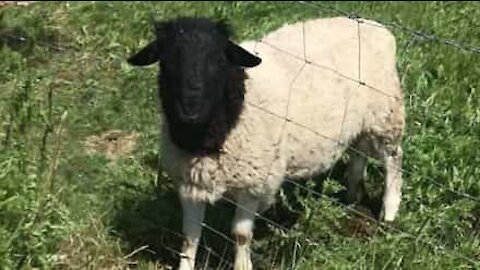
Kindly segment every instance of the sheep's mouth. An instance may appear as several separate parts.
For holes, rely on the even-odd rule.
[[[186,105],[179,103],[178,102],[176,108],[179,118],[180,121],[186,124],[195,125],[199,125],[203,124],[205,116],[204,110],[205,106],[200,102],[196,102],[196,103]]]

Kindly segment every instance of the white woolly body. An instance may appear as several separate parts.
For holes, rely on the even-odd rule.
[[[372,138],[370,148],[381,142],[396,144],[402,135],[404,124],[404,111],[401,90],[395,64],[396,46],[394,36],[382,26],[370,21],[356,22],[349,18],[338,18],[319,19],[287,25],[265,36],[261,42],[249,41],[239,45],[262,58],[262,63],[258,66],[247,70],[245,105],[237,125],[228,136],[222,153],[216,156],[198,157],[187,154],[176,147],[169,138],[167,125],[163,125],[161,153],[161,165],[168,174],[179,181],[181,195],[213,203],[227,192],[246,192],[270,203],[286,176],[292,179],[308,177],[329,169],[356,138],[360,135],[366,138]],[[304,56],[313,64],[305,64]],[[360,80],[367,85],[360,85],[356,80]],[[282,52],[269,45],[279,48]],[[285,117],[292,121],[285,121]]]

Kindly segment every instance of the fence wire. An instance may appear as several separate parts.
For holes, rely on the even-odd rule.
[[[366,21],[359,20],[363,17],[350,11],[342,10],[333,6],[312,1],[296,1],[297,3],[320,10],[328,10],[347,17],[358,23],[358,47],[359,51],[358,60],[358,78],[353,78],[329,67],[307,60],[305,27],[302,27],[303,56],[298,56],[262,40],[258,41],[288,56],[304,62],[290,84],[285,115],[280,115],[251,102],[245,101],[248,105],[284,121],[279,139],[279,143],[284,135],[285,125],[289,123],[309,131],[320,137],[327,139],[344,146],[367,159],[381,162],[361,151],[336,139],[326,135],[301,123],[294,121],[288,116],[291,93],[295,81],[307,65],[329,71],[346,80],[357,83],[359,87],[363,86],[373,91],[398,100],[404,97],[393,96],[386,92],[362,81],[361,70],[361,32],[360,24]],[[393,231],[407,236],[412,239],[446,255],[464,260],[474,265],[479,265],[478,261],[451,250],[442,245],[432,243],[421,239],[420,236],[397,228],[390,224],[385,224],[355,209],[351,206],[342,203],[331,197],[314,190],[289,179],[285,179],[285,181],[312,194],[321,199],[337,204],[348,213],[358,215],[368,220],[382,228],[386,227]],[[480,53],[480,47],[469,45],[453,40],[446,39],[392,22],[371,19],[386,26],[401,30],[412,35],[412,38],[405,48],[410,48],[418,38],[430,40],[465,51],[476,53]],[[480,198],[467,193],[458,191],[425,175],[421,175],[424,179],[437,186],[460,197],[480,203]],[[201,227],[219,236],[230,244],[235,245],[235,240],[204,222],[200,222]],[[286,234],[290,229],[258,213],[251,213],[262,220]],[[70,49],[79,50],[73,46],[54,45],[44,42],[36,42],[37,45],[47,47],[56,51],[63,52]],[[205,244],[199,243],[200,247],[218,259],[224,264],[231,268],[232,264]],[[28,38],[10,34],[1,34],[0,41],[7,41],[28,42]],[[248,212],[249,209],[226,197],[221,198],[227,202]],[[311,236],[301,231],[308,243],[314,245],[319,244]],[[183,238],[183,235],[166,228],[160,228],[177,237]],[[171,247],[163,246],[178,256],[182,256],[181,252]],[[397,168],[404,174],[412,176],[414,174],[402,168]],[[252,250],[252,255],[261,260],[261,256]],[[349,100],[347,100],[343,120],[345,120]],[[194,219],[189,222],[199,222]]]
[[[389,224],[384,224],[362,213],[347,205],[343,204],[328,196],[319,193],[311,189],[299,184],[292,180],[286,179],[286,181],[315,195],[337,204],[342,207],[347,211],[361,216],[379,226],[386,227],[395,232],[403,234],[416,241],[426,245],[435,250],[440,251],[446,255],[462,259],[474,265],[479,262],[454,251],[446,251],[445,247],[437,244],[433,244],[422,239],[417,235],[401,230]],[[306,50],[304,25],[302,25],[303,32],[302,39],[304,51],[303,52],[303,58],[286,51],[263,40],[257,41],[283,53],[287,56],[292,57],[303,62],[303,64],[290,84],[288,92],[288,102],[289,102],[294,81],[295,81],[306,65],[311,65],[326,70],[330,71],[345,79],[358,83],[359,86],[365,86],[377,92],[386,94],[384,95],[397,99],[401,97],[392,96],[377,88],[371,86],[361,80],[361,63],[359,63],[358,79],[348,76],[317,63],[315,63],[306,58]],[[349,145],[329,136],[327,136],[307,126],[292,120],[288,116],[288,103],[286,109],[287,113],[283,116],[273,112],[251,102],[245,101],[251,106],[276,117],[284,121],[284,123],[290,123],[310,131],[321,137],[342,145],[362,156],[368,159],[380,162],[367,154]],[[428,180],[458,195],[471,200],[480,201],[479,198],[447,188],[430,177]],[[361,50],[360,25],[361,21],[357,19],[358,29],[358,33],[359,43],[358,41],[359,54],[358,58],[361,62]],[[402,168],[396,167],[402,173],[411,175],[411,173]],[[260,215],[255,215],[265,220],[276,227],[276,224]],[[345,119],[348,105],[348,99],[347,102],[343,119]],[[412,40],[407,46],[408,49],[413,43]],[[255,49],[259,46],[255,44]],[[281,129],[283,134],[284,128]],[[343,131],[343,123],[342,128]]]
[[[286,123],[290,123],[310,131],[319,136],[343,145],[358,154],[368,159],[380,162],[367,154],[349,145],[343,143],[331,137],[325,135],[309,127],[294,121],[288,117],[288,108],[293,84],[306,65],[310,65],[330,71],[345,79],[356,82],[361,86],[365,86],[370,89],[396,99],[402,98],[396,96],[392,96],[382,90],[369,85],[361,80],[361,53],[360,24],[361,22],[357,16],[355,19],[358,24],[358,35],[359,41],[358,45],[359,51],[359,64],[358,79],[350,77],[330,68],[311,61],[306,58],[306,50],[304,26],[302,26],[303,32],[302,39],[304,44],[303,59],[300,57],[262,40],[257,43],[262,43],[274,49],[298,60],[303,61],[303,64],[289,86],[286,112],[283,116],[268,110],[252,102],[246,101],[249,105],[269,114],[281,119]],[[379,226],[386,227],[395,232],[403,234],[416,241],[428,246],[436,251],[440,251],[446,255],[462,259],[474,265],[478,264],[477,260],[472,259],[452,250],[448,251],[444,246],[436,244],[420,239],[420,235],[415,235],[409,232],[404,231],[392,226],[391,224],[384,224],[362,213],[347,205],[343,204],[328,196],[319,193],[311,189],[299,184],[292,180],[286,179],[286,181],[299,187],[317,196],[337,204],[342,207],[347,211],[363,217]],[[423,176],[431,182],[451,192],[464,198],[479,202],[480,199],[469,194],[460,192],[450,188],[429,177]],[[252,213],[258,218],[265,220],[270,224],[284,231],[286,228],[256,213]],[[234,205],[247,211],[249,210],[237,204],[233,200],[228,200]],[[402,168],[398,168],[401,173],[411,175],[411,173]],[[410,48],[415,40],[413,39],[407,44],[406,48]],[[309,238],[307,234],[305,238],[314,243],[316,243]],[[284,124],[281,133],[283,135],[285,126]],[[254,51],[258,46],[255,44]],[[347,101],[346,106],[349,106]],[[348,111],[346,107],[345,112]]]
[[[408,237],[413,239],[417,242],[424,244],[437,251],[441,251],[445,255],[462,259],[469,262],[473,265],[479,265],[480,263],[479,261],[470,258],[452,250],[446,250],[445,246],[440,245],[431,243],[420,239],[420,235],[415,235],[409,232],[399,229],[391,224],[381,222],[357,210],[351,206],[346,205],[329,196],[320,193],[296,182],[288,179],[287,178],[286,182],[290,183],[315,195],[320,199],[324,199],[328,201],[336,204],[343,208],[347,211],[360,216],[372,222],[378,226],[383,227],[395,232],[406,235]],[[448,253],[450,252],[454,252],[454,254]]]
[[[329,196],[316,191],[292,180],[286,178],[286,182],[304,190],[318,198],[338,205],[348,213],[359,216],[367,220],[382,230],[381,232],[385,233],[389,230],[397,233],[402,234],[418,243],[422,244],[430,248],[436,252],[440,252],[445,255],[454,258],[463,260],[475,266],[480,265],[480,262],[476,260],[463,255],[460,253],[450,249],[448,249],[444,246],[427,241],[420,238],[420,234],[416,235],[412,233],[402,230],[390,224],[381,222],[357,210],[352,206],[346,205]],[[276,229],[281,231],[285,235],[291,230],[257,212],[253,212],[246,207],[240,204],[234,200],[225,196],[224,195],[221,199],[242,210],[254,215],[255,217],[263,220]],[[198,223],[204,228],[214,233],[219,235],[226,241],[235,246],[235,240],[232,238],[206,224],[205,222],[200,222],[196,220],[189,220]],[[302,231],[296,231],[296,233],[300,234],[304,237],[303,239],[309,245],[319,246],[321,244],[308,234]],[[261,260],[261,255],[251,250],[252,255]],[[215,253],[212,253],[222,261],[222,264],[225,260]],[[211,250],[208,246],[206,249]],[[231,265],[230,263],[226,262],[226,264]],[[178,256],[182,256],[180,252]]]
[[[333,198],[290,180],[286,178],[286,182],[290,183],[322,199],[335,203],[349,213],[358,215],[365,219],[382,228],[387,228],[393,231],[404,235],[414,240],[431,248],[435,251],[439,251],[448,256],[464,260],[474,265],[478,265],[477,261],[452,250],[448,250],[444,246],[432,243],[421,239],[420,236],[397,228],[390,224],[383,223],[357,210],[352,207],[341,203]],[[288,56],[295,58],[304,62],[289,85],[288,100],[289,101],[294,83],[307,64],[326,70],[330,71],[347,80],[358,83],[361,86],[365,86],[370,89],[377,92],[382,93],[386,96],[398,99],[399,97],[390,95],[382,90],[371,86],[361,80],[360,73],[358,79],[350,77],[328,67],[312,62],[307,59],[295,55],[264,41],[258,41],[264,44],[283,53]],[[292,120],[288,116],[288,110],[289,102],[287,102],[286,109],[286,114],[282,115],[273,112],[247,100],[245,103],[251,106],[284,121],[284,123],[290,123],[307,130],[322,138],[327,139],[344,146],[358,154],[366,158],[377,162],[381,162],[361,151],[332,137],[323,134],[307,126]],[[422,176],[432,183],[457,195],[480,203],[480,199],[466,193],[459,192],[447,187],[433,179],[426,176]],[[249,212],[257,218],[262,219],[270,225],[286,234],[289,230],[285,227],[259,213],[255,213]],[[235,240],[213,228],[204,222],[200,222],[202,227],[220,236],[228,242],[235,246]],[[226,197],[221,198],[236,207],[238,207],[248,212],[247,208]],[[318,245],[319,243],[311,238],[308,234],[300,232],[308,243],[312,245]],[[413,173],[409,172],[402,168],[398,168],[403,174],[413,175]],[[278,141],[280,141],[284,132],[285,126],[284,124]],[[260,255],[252,251],[252,255],[261,259]],[[408,48],[413,44],[413,40],[407,47]],[[359,49],[361,45],[359,41]],[[306,55],[304,50],[304,57]],[[272,167],[273,161],[270,167]]]
[[[334,6],[326,4],[320,1],[294,1],[296,2],[312,8],[316,8],[318,10],[330,11],[334,12],[339,15],[345,16],[351,19],[356,20],[363,18],[375,21],[385,26],[395,29],[397,29],[415,36],[420,37],[427,40],[431,40],[442,44],[466,51],[480,54],[480,46],[476,46],[467,44],[451,39],[443,38],[433,34],[427,33],[423,31],[407,27],[394,22],[387,21],[376,18],[367,18],[353,12],[344,10]],[[379,26],[374,24],[370,24],[374,26]]]
[[[230,262],[225,260],[224,257],[215,252],[214,250],[207,245],[200,242],[199,241],[198,246],[203,249],[209,254],[211,254],[220,261],[221,265],[228,265],[230,270],[233,266]],[[179,239],[183,239],[184,237],[181,233],[177,232],[165,227],[158,225],[157,226],[157,227],[166,232],[179,238]],[[202,222],[199,223],[203,226],[202,227],[212,230],[216,233],[217,233],[221,234],[222,238],[226,239],[228,243],[233,243],[235,242],[231,239],[225,236],[223,233],[219,232],[211,227]],[[164,244],[161,246],[178,256],[178,258],[183,258],[183,256],[182,252],[167,245]],[[199,221],[191,219],[190,221],[193,222],[198,223]],[[206,267],[209,265],[207,264],[204,266]],[[224,268],[219,268],[222,269]]]
[[[311,65],[318,68],[332,72],[340,77],[366,87],[369,89],[395,99],[398,100],[403,98],[401,97],[392,95],[383,90],[382,90],[356,78],[351,77],[329,67],[313,62],[309,60],[293,54],[281,48],[263,40],[258,41],[258,42],[266,45],[286,55],[303,62],[308,65]],[[293,121],[289,118],[267,110],[257,105],[247,101],[251,106],[261,110],[278,118],[310,131],[319,136],[343,145],[356,153],[366,158],[377,162],[381,162],[357,149],[356,149],[350,145],[343,143],[336,139],[325,135],[303,124]],[[428,181],[447,190],[452,193],[473,201],[480,202],[480,197],[477,197],[464,192],[460,192],[448,187],[432,178],[424,175],[423,177]],[[411,176],[414,174],[402,168],[398,168],[401,172]],[[292,85],[291,83],[289,92],[291,92]],[[301,72],[304,66],[302,66]]]

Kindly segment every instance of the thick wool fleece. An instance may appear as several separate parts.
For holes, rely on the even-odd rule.
[[[179,181],[181,195],[213,203],[227,192],[246,192],[263,199],[269,205],[285,177],[296,179],[312,176],[328,169],[334,164],[350,144],[360,136],[369,140],[369,147],[387,151],[395,151],[403,133],[404,125],[404,106],[395,62],[396,46],[394,36],[383,27],[371,21],[357,23],[349,18],[338,18],[319,19],[287,25],[265,36],[261,42],[251,41],[243,42],[241,46],[251,52],[257,52],[263,63],[247,71],[245,103],[237,125],[229,134],[220,154],[200,157],[187,154],[176,147],[169,138],[168,125],[163,125],[161,163],[164,170]],[[304,62],[304,55],[311,64]],[[366,85],[361,85],[356,80],[362,81]],[[285,121],[284,116],[292,121]]]

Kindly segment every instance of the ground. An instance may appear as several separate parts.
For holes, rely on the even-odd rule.
[[[286,23],[308,18],[340,15],[337,9],[355,12],[367,18],[391,22],[475,47],[480,47],[480,4],[476,2],[318,2],[319,7],[312,7],[306,3],[250,2],[39,2],[24,6],[0,1],[0,236],[0,265],[5,269],[168,269],[175,266],[181,242],[181,210],[171,179],[157,168],[159,137],[155,68],[138,69],[128,66],[125,60],[153,37],[151,19],[164,19],[184,15],[199,15],[230,20],[238,40],[257,37]],[[478,149],[480,145],[479,49],[455,46],[393,27],[398,49],[397,59],[407,108],[407,128],[404,143],[404,200],[394,229],[369,221],[378,211],[383,172],[372,163],[366,185],[370,195],[361,205],[348,207],[342,204],[344,163],[340,162],[331,173],[304,183],[313,193],[287,183],[278,197],[278,203],[263,216],[289,230],[284,233],[266,220],[258,219],[255,228],[254,263],[261,269],[477,269],[480,258],[480,174]],[[232,246],[225,238],[205,228],[198,264],[223,269],[221,262],[232,262]],[[226,202],[208,209],[205,223],[228,236],[233,207]]]

